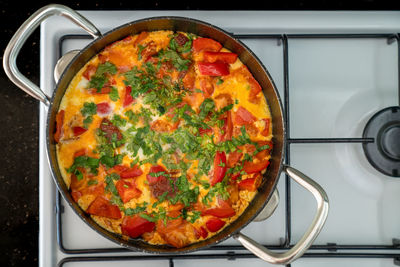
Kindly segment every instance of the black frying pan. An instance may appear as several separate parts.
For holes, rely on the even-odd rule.
[[[8,77],[19,87],[48,106],[48,112],[46,129],[47,143],[47,152],[53,177],[58,189],[64,198],[81,219],[97,232],[112,241],[124,247],[134,250],[155,253],[182,253],[194,251],[214,245],[230,237],[237,239],[245,247],[264,260],[272,263],[287,264],[299,257],[304,253],[316,238],[323,226],[327,217],[329,205],[327,195],[319,185],[302,173],[282,163],[285,143],[285,128],[280,97],[269,73],[254,53],[241,42],[220,28],[207,23],[189,18],[177,17],[156,17],[135,21],[118,27],[102,35],[95,26],[79,14],[71,9],[61,5],[48,5],[35,12],[19,29],[10,41],[4,53],[3,66]],[[59,170],[56,154],[56,145],[53,138],[55,127],[55,120],[61,100],[70,82],[77,72],[95,55],[108,45],[129,35],[152,30],[167,30],[189,32],[201,36],[215,39],[225,47],[238,55],[240,59],[249,69],[262,88],[272,114],[273,138],[274,148],[273,148],[269,166],[256,195],[246,210],[233,222],[223,230],[210,238],[182,248],[177,248],[166,245],[151,245],[140,239],[123,239],[121,235],[109,232],[98,225],[73,200]],[[77,54],[62,74],[53,92],[51,98],[19,72],[15,62],[20,49],[28,37],[42,21],[52,15],[60,15],[68,18],[91,34],[95,39]],[[239,231],[253,220],[264,207],[272,195],[282,171],[308,190],[315,196],[318,205],[316,216],[305,234],[296,245],[289,250],[282,253],[275,253],[268,250]]]

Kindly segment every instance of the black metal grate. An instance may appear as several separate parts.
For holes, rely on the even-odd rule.
[[[64,208],[61,203],[61,195],[57,191],[56,200],[56,218],[57,240],[60,249],[63,253],[72,255],[61,260],[57,265],[62,266],[67,262],[128,261],[162,260],[168,262],[169,266],[174,266],[174,260],[203,259],[223,259],[232,260],[246,258],[257,258],[254,254],[241,252],[246,250],[242,245],[221,245],[215,246],[205,249],[206,253],[202,254],[168,255],[112,256],[79,256],[83,254],[93,254],[123,252],[132,252],[125,248],[100,248],[80,249],[66,248],[63,242],[62,223],[62,214]],[[283,95],[284,109],[284,117],[287,133],[287,140],[285,150],[285,163],[290,164],[290,144],[337,143],[363,143],[374,142],[374,138],[290,138],[289,102],[290,98],[289,73],[289,39],[304,38],[377,38],[386,39],[389,46],[397,41],[398,67],[397,75],[398,83],[398,101],[400,106],[400,38],[398,33],[390,34],[352,34],[345,33],[341,34],[232,34],[239,39],[276,39],[283,50],[284,97]],[[400,266],[400,239],[393,238],[392,244],[382,245],[362,245],[358,244],[350,245],[343,245],[335,243],[328,243],[325,245],[312,245],[302,257],[307,258],[384,258],[393,259],[394,264]],[[286,174],[285,185],[286,196],[285,207],[285,238],[282,239],[281,245],[275,246],[264,245],[267,249],[282,251],[292,248],[291,241],[291,180]],[[61,55],[63,42],[68,39],[91,39],[90,35],[64,35],[59,39],[58,46],[59,55]],[[353,251],[364,251],[362,252],[351,252]]]

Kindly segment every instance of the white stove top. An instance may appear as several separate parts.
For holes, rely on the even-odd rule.
[[[81,13],[96,25],[103,33],[126,22],[148,17],[165,15],[186,16],[209,22],[235,34],[288,34],[290,111],[290,138],[360,138],[365,125],[369,118],[380,109],[398,104],[398,47],[396,42],[388,44],[386,38],[291,38],[289,34],[333,33],[397,33],[400,29],[400,12],[352,12],[228,11],[82,11]],[[329,196],[331,209],[325,226],[314,244],[321,245],[332,243],[343,245],[392,245],[392,238],[400,238],[400,214],[397,209],[400,202],[400,180],[380,174],[366,160],[360,143],[304,144],[291,144],[290,155],[291,165],[311,177],[323,187]],[[62,252],[56,240],[56,226],[55,203],[56,189],[51,177],[46,155],[45,140],[46,108],[41,103],[40,112],[40,226],[39,257],[40,266],[53,266],[67,257],[106,256],[116,255],[129,256],[140,255],[134,252],[104,253],[77,255]],[[50,95],[54,87],[53,68],[59,56],[58,47],[61,37],[72,34],[84,34],[80,29],[63,18],[53,16],[41,25],[41,88]],[[102,237],[83,222],[62,199],[65,209],[61,216],[62,243],[67,250],[109,248],[118,248],[118,246]],[[285,237],[286,197],[285,180],[283,175],[279,182],[280,203],[274,214],[267,221],[250,223],[243,232],[265,245],[278,246]],[[282,97],[284,85],[283,49],[277,38],[242,39],[264,63],[274,80]],[[291,227],[292,245],[301,238],[314,216],[316,205],[312,196],[292,181],[290,188],[291,196]],[[291,264],[296,266],[393,266],[393,258],[302,258]],[[267,266],[260,259],[240,259],[229,261],[224,259],[179,260],[174,261],[175,266],[206,266],[251,264],[255,266]],[[73,49],[82,49],[91,39],[67,38],[61,42],[63,54]],[[67,261],[63,266],[108,266],[110,262]],[[141,266],[144,262],[127,260],[114,261],[112,266]],[[150,266],[166,266],[167,260],[145,261]],[[229,239],[220,245],[239,245],[236,241]],[[209,250],[196,253],[213,253]],[[244,249],[237,253],[248,253]]]

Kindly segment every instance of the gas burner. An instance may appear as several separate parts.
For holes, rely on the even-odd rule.
[[[363,133],[363,138],[374,138],[375,142],[362,144],[366,156],[371,165],[383,174],[394,177],[400,177],[400,106],[395,106],[383,109],[376,113],[367,123]]]

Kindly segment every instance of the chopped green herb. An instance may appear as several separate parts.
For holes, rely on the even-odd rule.
[[[141,60],[142,58],[142,52],[145,47],[146,46],[144,46],[140,44],[138,44],[138,60]]]
[[[158,54],[158,58],[162,61],[168,61],[172,63],[175,68],[179,71],[187,70],[191,62],[191,60],[189,59],[185,59],[180,56],[179,53],[171,49],[161,49]]]
[[[107,61],[107,62],[98,65],[96,72],[91,78],[88,85],[88,88],[95,88],[99,93],[101,90],[108,81],[108,77],[106,75],[107,73],[112,74],[116,74],[117,70],[117,67],[113,64],[112,63]]]
[[[83,121],[83,127],[86,129],[88,129],[93,120],[93,115],[97,114],[97,106],[95,103],[91,102],[85,102],[81,110],[81,114],[85,117]]]
[[[75,173],[78,167],[86,168],[88,169],[90,173],[97,175],[98,171],[97,169],[99,166],[100,159],[99,161],[99,159],[86,156],[79,156],[74,159],[74,162],[71,167],[67,169],[67,172],[70,173]]]
[[[90,88],[94,88],[98,91],[96,92],[100,92],[103,87],[107,81],[107,78],[103,76],[93,76],[89,82],[88,86],[89,90]]]
[[[124,156],[123,154],[118,154],[114,157],[110,157],[112,156],[105,155],[100,158],[100,163],[101,163],[107,167],[107,168],[111,168],[118,164],[122,163],[122,160]]]
[[[124,210],[123,202],[122,201],[119,195],[112,195],[110,201],[111,204],[116,205],[121,209],[119,210]]]
[[[207,205],[211,202],[215,196],[218,196],[225,200],[229,198],[230,196],[229,192],[227,190],[227,185],[223,180],[222,182],[216,183],[208,192],[204,197],[202,200],[203,203]]]
[[[199,116],[203,121],[207,115],[212,111],[215,109],[215,105],[214,101],[210,98],[206,98],[200,106],[200,111]]]
[[[196,186],[192,188],[190,188],[190,184],[187,179],[186,175],[181,175],[181,176],[177,178],[176,185],[178,189],[178,193],[174,197],[169,199],[172,204],[177,204],[175,203],[180,202],[186,206],[184,207],[188,207],[193,203],[197,202],[198,196],[200,191],[198,186]]]
[[[125,215],[130,216],[143,212],[147,209],[147,207],[148,203],[146,202],[142,202],[144,203],[138,204],[137,203],[135,208],[127,208],[124,210],[125,214]]]
[[[97,69],[95,75],[98,76],[104,75],[106,73],[112,74],[116,74],[117,70],[117,67],[113,64],[110,62],[108,61],[104,63],[99,65]]]
[[[201,212],[199,211],[189,211],[191,212],[187,212],[186,217],[185,219],[191,223],[193,224],[196,221],[201,217]]]
[[[98,183],[98,181],[94,179],[95,180],[89,180],[87,183],[88,186],[97,185]]]
[[[115,102],[119,99],[120,99],[118,92],[118,89],[115,87],[111,87],[111,90],[109,94],[110,99]]]
[[[83,127],[86,129],[88,129],[90,124],[92,123],[93,119],[93,117],[91,116],[86,117],[83,121]]]
[[[106,176],[105,179],[106,184],[105,191],[108,192],[112,193],[114,196],[118,196],[119,198],[119,194],[117,189],[114,183],[114,180],[119,180],[120,178],[118,174],[117,173],[113,173]]]
[[[111,123],[116,126],[119,127],[124,127],[126,125],[127,121],[119,115],[117,114],[115,114],[111,120]]]
[[[81,114],[84,116],[89,116],[97,114],[97,105],[95,103],[91,102],[85,102],[82,109],[81,110]]]

